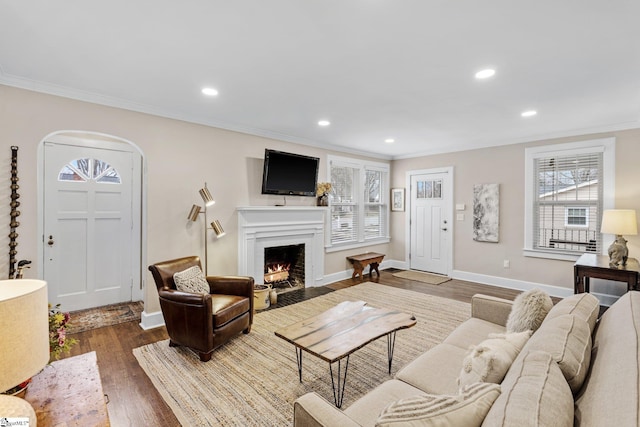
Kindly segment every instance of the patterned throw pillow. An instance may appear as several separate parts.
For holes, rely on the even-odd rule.
[[[452,426],[479,427],[493,404],[500,394],[500,385],[489,383],[477,383],[463,389],[459,395],[423,395],[402,399],[392,403],[383,410],[376,423],[376,427],[411,426]]]
[[[512,309],[509,315],[506,326],[507,332],[521,332],[529,330],[536,331],[540,326],[546,316],[553,306],[553,303],[549,295],[543,291],[538,289],[532,289],[518,295],[513,302]]]
[[[478,382],[500,383],[511,366],[517,356],[529,339],[531,335],[531,330],[523,332],[502,334],[490,334],[488,339],[482,342],[476,346],[472,346],[463,361],[463,366],[458,379],[458,383],[461,388],[468,385]]]
[[[181,272],[175,273],[173,277],[178,291],[203,294],[210,294],[210,287],[200,267],[196,266],[193,266]]]

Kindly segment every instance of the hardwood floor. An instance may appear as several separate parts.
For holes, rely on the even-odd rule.
[[[143,345],[168,338],[165,327],[144,331],[135,321],[74,334],[72,336],[79,340],[79,344],[74,347],[69,356],[81,354],[92,351],[96,352],[104,392],[108,397],[108,409],[111,425],[115,427],[126,426],[180,426],[180,424],[135,359],[132,350]],[[510,299],[515,298],[519,291],[512,290],[456,280],[452,280],[441,285],[430,285],[396,277],[392,275],[393,270],[383,270],[379,278],[375,275],[371,281],[394,287],[411,290],[466,302],[470,302],[472,295],[479,293]],[[336,290],[359,284],[359,280],[346,279],[326,286]]]

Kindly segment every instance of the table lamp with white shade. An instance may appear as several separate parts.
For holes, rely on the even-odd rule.
[[[8,390],[36,375],[49,363],[49,336],[47,282],[40,280],[21,279],[17,280],[0,280],[0,342],[2,346],[0,353],[0,391]],[[0,395],[0,418],[29,419],[29,427],[35,427],[37,422],[35,411],[26,400],[16,397],[5,395]]]
[[[637,226],[636,211],[629,209],[612,209],[603,211],[601,229],[601,233],[606,234],[616,234],[616,239],[608,249],[611,265],[625,265],[628,257],[628,249],[623,235],[638,235]]]

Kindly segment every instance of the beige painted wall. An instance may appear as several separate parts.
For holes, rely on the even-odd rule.
[[[189,224],[186,218],[190,206],[201,201],[197,191],[206,180],[218,203],[209,209],[209,217],[220,219],[228,235],[219,240],[211,239],[209,245],[209,270],[221,274],[235,274],[237,270],[237,206],[281,204],[282,198],[260,195],[262,157],[266,147],[321,157],[320,181],[327,180],[326,159],[328,154],[345,154],[113,108],[63,98],[0,85],[0,174],[4,174],[6,185],[0,187],[0,217],[6,218],[5,233],[0,234],[0,246],[7,248],[7,261],[0,263],[0,278],[8,275],[8,248],[10,145],[19,145],[20,206],[18,259],[29,259],[35,262],[25,277],[39,277],[37,221],[37,152],[42,138],[53,132],[63,130],[81,130],[105,133],[133,141],[144,153],[148,170],[147,258],[143,264],[188,254],[202,254],[202,223]],[[393,161],[391,187],[405,187],[407,170],[454,166],[455,188],[454,202],[467,204],[465,221],[455,222],[454,245],[454,270],[572,288],[572,263],[523,257],[524,147],[613,136],[617,137],[616,174],[616,207],[640,210],[640,171],[638,167],[640,130],[561,139]],[[472,241],[471,212],[473,183],[501,183],[501,208],[500,243],[493,244]],[[386,259],[405,260],[405,212],[391,212],[391,244],[366,248],[388,254]],[[351,250],[326,254],[325,275],[341,272],[350,268],[345,257]],[[159,310],[157,295],[151,278],[145,269],[147,312]],[[640,237],[629,236],[630,253],[640,258]],[[313,205],[313,198],[288,198],[288,204]],[[511,269],[502,268],[503,259],[511,260]]]
[[[5,177],[6,185],[0,186],[0,217],[6,218],[5,232],[0,235],[0,246],[7,248],[6,262],[0,262],[0,277],[8,276],[9,190],[11,145],[19,146],[20,207],[18,259],[33,260],[32,268],[26,272],[25,277],[40,277],[37,228],[37,185],[38,148],[45,135],[62,130],[79,130],[105,133],[129,140],[139,147],[147,159],[147,259],[143,261],[143,267],[153,262],[193,254],[203,255],[202,222],[188,223],[186,216],[192,204],[202,204],[198,191],[206,181],[217,203],[208,209],[208,218],[220,220],[228,235],[217,241],[210,232],[209,249],[209,272],[217,274],[237,274],[237,222],[236,207],[274,205],[283,202],[282,197],[261,195],[262,162],[265,147],[320,157],[319,180],[327,181],[326,164],[327,155],[341,153],[153,116],[121,109],[107,107],[0,85],[0,174]],[[348,269],[344,251],[326,255],[325,275]],[[145,269],[147,313],[159,310],[157,295],[151,276]],[[314,205],[316,199],[305,197],[287,197],[288,205]],[[378,245],[369,250],[387,251],[386,245]]]
[[[454,270],[573,289],[573,262],[524,257],[522,251],[524,244],[524,176],[525,147],[580,141],[612,136],[616,137],[616,208],[640,210],[640,166],[640,129],[625,131],[558,139],[408,159],[393,161],[392,187],[406,187],[406,171],[454,166],[454,203],[465,203],[465,221],[454,221],[455,229],[453,240],[454,248]],[[483,243],[472,240],[472,185],[481,183],[500,183],[500,243]],[[392,212],[392,240],[390,255],[393,259],[405,259],[405,213]],[[640,236],[627,236],[631,256],[640,258]],[[510,259],[510,269],[503,268],[503,262]]]

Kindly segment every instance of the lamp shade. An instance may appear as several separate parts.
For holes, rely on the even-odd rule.
[[[214,204],[215,204],[215,202],[210,192],[206,186],[205,182],[205,187],[199,190],[199,192],[206,206],[210,206]]]
[[[0,391],[5,391],[21,383],[35,375],[47,365],[50,356],[49,349],[49,334],[47,286],[46,281],[26,279],[0,280],[0,340],[2,347],[0,354]]]
[[[637,235],[637,226],[636,211],[634,210],[620,209],[615,209],[611,210],[604,210],[601,227],[601,233],[605,234],[626,235]]]
[[[214,231],[217,237],[218,239],[226,234],[219,220],[214,220],[211,224],[212,228]]]
[[[188,219],[195,222],[197,220],[202,208],[200,206],[193,204],[188,216]]]

